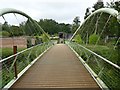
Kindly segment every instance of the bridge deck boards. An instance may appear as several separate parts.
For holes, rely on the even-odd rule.
[[[76,56],[70,49],[67,45],[62,44],[58,44],[54,46],[38,60],[23,76],[11,87],[14,88],[90,88],[99,89],[99,87],[91,76],[79,60]]]

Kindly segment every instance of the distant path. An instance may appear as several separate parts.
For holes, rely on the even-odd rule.
[[[44,55],[20,78],[12,87],[13,88],[88,88],[92,90],[96,89],[99,90],[99,87],[82,64],[76,56],[67,45],[63,44],[58,44],[54,46]]]

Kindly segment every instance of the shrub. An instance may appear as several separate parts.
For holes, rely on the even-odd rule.
[[[27,41],[27,48],[30,48],[32,45],[31,37],[30,39],[28,36]]]
[[[42,39],[41,36],[35,36],[35,45],[42,43]]]
[[[79,34],[75,36],[74,40],[75,42],[80,44],[83,43],[83,42],[80,35]]]
[[[0,31],[0,36],[5,37],[9,37],[10,35],[10,33],[6,31]]]
[[[91,36],[90,34],[89,40],[89,44],[96,44],[97,41],[99,37],[99,35],[93,34]]]
[[[48,40],[48,39],[45,34],[42,34],[42,40],[43,42],[47,42]]]

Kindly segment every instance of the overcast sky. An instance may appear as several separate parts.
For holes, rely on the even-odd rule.
[[[87,7],[91,7],[99,0],[0,0],[0,9],[5,8],[14,8],[20,10],[24,12],[30,16],[34,19],[38,21],[38,20],[42,18],[44,19],[48,18],[46,19],[53,19],[60,23],[69,23],[71,24],[73,20],[76,16],[79,16],[81,21],[83,21],[84,15]],[[104,2],[108,2],[111,0],[103,0],[104,4],[107,4]]]

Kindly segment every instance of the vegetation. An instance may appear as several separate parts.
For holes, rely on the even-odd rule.
[[[40,21],[38,21],[39,25],[43,28],[44,31],[51,35],[57,34],[59,32],[71,33],[70,29],[71,25],[69,24],[60,23],[60,24],[54,20],[50,19],[40,19]]]
[[[74,37],[74,41],[80,44],[84,43],[83,42],[81,38],[80,34],[79,34]]]
[[[73,42],[72,42],[68,44],[83,58],[83,59],[89,66],[98,76],[101,80],[103,80],[104,83],[112,90],[119,88],[120,81],[120,77],[119,74],[120,74],[120,70],[117,69],[111,65],[107,63],[103,60],[93,54],[92,54],[88,51],[84,49],[80,46],[78,46],[80,45]],[[96,47],[93,45],[89,45],[91,44],[87,45],[83,44],[81,45],[84,46],[88,48],[98,54],[111,61],[116,64],[118,63],[116,62],[119,56],[117,53],[117,50],[114,50],[114,49],[107,46],[101,45],[97,45]]]
[[[72,28],[71,32],[74,33],[80,25],[80,18],[77,16],[76,16],[73,21]]]
[[[99,39],[99,35],[93,34],[91,36],[90,34],[89,40],[89,44],[96,44],[97,40]]]
[[[11,35],[6,31],[0,31],[0,37],[9,37]]]
[[[18,55],[17,60],[17,72],[19,73],[29,64],[44,51],[50,46],[52,45],[49,43],[50,44],[46,43],[48,44],[43,44],[35,47],[22,53]],[[14,66],[12,66],[14,61],[14,57],[11,58],[3,62],[2,63],[2,86],[0,86],[1,87],[3,87],[4,86],[14,78]],[[13,53],[11,48],[6,48],[2,50],[2,56],[4,53],[4,57],[3,58],[9,54],[9,55]],[[21,50],[23,49],[20,49],[17,51]]]
[[[2,59],[8,57],[8,56],[13,55],[13,48],[0,48],[0,56]],[[18,48],[17,50],[18,52],[24,50],[26,48]]]
[[[102,56],[116,64],[120,66],[120,56],[119,58],[120,52],[120,40],[117,39],[120,38],[120,25],[114,17],[110,17],[109,14],[101,13],[103,14],[99,13],[90,18],[80,29],[80,30],[76,36],[74,37],[74,41],[78,43],[79,44],[81,44],[86,47],[98,54]],[[0,36],[4,37],[23,36],[32,36],[27,38],[27,46],[28,48],[32,46],[33,46],[32,43],[31,39],[34,38],[35,38],[35,45],[39,44],[43,42],[47,42],[48,40],[46,36],[38,29],[38,27],[29,20],[25,21],[27,22],[22,22],[19,26],[11,25],[10,25],[6,22],[0,26]],[[106,68],[104,68],[103,73],[108,76],[106,80],[103,79],[105,79],[104,75],[102,76],[101,74],[101,78],[106,84],[110,84],[108,86],[112,87],[113,88],[118,87],[120,83],[119,80],[118,76],[117,75],[116,82],[117,83],[113,83],[112,81],[116,75],[113,74],[117,72],[117,69],[115,72],[114,68],[107,64],[102,62],[101,59],[97,59],[98,62],[94,61],[96,60],[95,58],[97,57],[94,57],[89,53],[81,48],[76,47],[76,50],[81,57],[86,61],[88,61],[88,63],[93,70],[97,73],[103,68],[102,64]],[[73,23],[72,25],[63,23],[59,23],[54,20],[50,19],[41,19],[37,22],[49,36],[51,36],[55,35],[56,38],[52,38],[52,40],[55,40],[59,38],[57,36],[58,32],[64,32],[67,34],[74,33],[80,25],[80,20],[78,16],[73,19]],[[16,63],[19,63],[18,67],[20,71],[19,72],[27,65],[37,56],[41,53],[44,46],[40,46],[40,47],[36,49],[36,48],[32,50],[31,55],[28,55],[30,51],[28,51],[22,54],[18,57],[18,62]],[[100,0],[97,2],[92,6],[92,12],[93,12],[101,8],[106,7],[114,8],[120,12],[120,1],[116,1],[116,3],[114,0],[109,3],[107,3],[107,6],[105,6],[103,2]],[[13,54],[13,52],[12,48],[2,48],[0,51],[2,54],[0,57],[4,58],[9,56]],[[9,71],[5,70],[2,71],[4,71],[3,74],[6,74],[3,78],[5,83],[3,84],[5,84],[11,80],[12,77],[13,79],[13,75],[10,74],[12,76],[6,76],[9,75]],[[85,20],[91,13],[90,8],[89,6],[86,10],[86,12],[84,18]],[[22,49],[18,49],[19,52],[25,48],[20,48]],[[41,49],[40,52],[38,52],[38,49]],[[109,75],[113,77],[109,78]],[[97,42],[98,40],[99,38],[99,42]],[[111,80],[111,82],[108,81]],[[99,66],[98,64],[99,61]],[[88,60],[89,58],[89,62]]]

